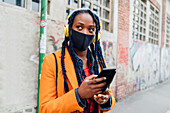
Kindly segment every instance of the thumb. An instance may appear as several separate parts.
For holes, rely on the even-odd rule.
[[[86,77],[86,80],[90,80],[97,77],[99,75],[93,75]]]

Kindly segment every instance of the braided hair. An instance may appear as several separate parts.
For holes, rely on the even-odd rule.
[[[82,10],[78,10],[73,12],[69,18],[68,20],[69,30],[69,34],[72,34],[71,33],[71,31],[74,20],[77,15],[86,13],[91,15],[95,23],[96,27],[95,44],[91,43],[90,46],[90,51],[88,48],[87,55],[87,62],[89,69],[89,73],[92,74],[98,75],[99,73],[99,66],[100,64],[101,69],[105,68],[106,67],[102,53],[101,47],[100,44],[100,40],[98,40],[98,36],[100,29],[100,22],[98,16],[95,14],[90,10],[89,9],[85,10],[84,9]],[[68,86],[68,84],[66,80],[67,76],[66,75],[65,62],[64,63],[65,47],[68,50],[74,65],[74,67],[76,74],[79,86],[81,85],[82,81],[82,76],[78,76],[80,75],[78,73],[81,68],[80,69],[79,63],[75,60],[75,56],[76,54],[73,47],[71,39],[71,35],[70,35],[67,38],[65,35],[65,39],[62,44],[61,61],[62,68],[62,72],[64,76],[64,84],[65,92],[67,93],[69,91]],[[89,66],[92,60],[90,57],[91,53],[93,55],[94,59],[94,63],[95,63],[94,67]],[[84,70],[83,73],[84,79],[86,76]],[[99,63],[99,65],[98,66],[98,61]],[[93,68],[93,72],[92,69]]]

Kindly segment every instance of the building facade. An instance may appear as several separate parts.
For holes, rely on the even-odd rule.
[[[47,38],[46,49],[47,47],[46,55],[50,54],[61,49],[61,45],[64,38],[64,26],[67,22],[67,17],[74,9],[81,8],[88,8],[94,11],[100,18],[102,24],[101,39],[101,44],[103,51],[103,55],[106,60],[108,67],[117,67],[117,73],[111,86],[114,96],[118,99],[123,99],[135,92],[152,86],[165,80],[170,78],[170,12],[169,14],[170,6],[170,0],[62,0],[48,0],[47,17]],[[33,113],[36,111],[37,101],[38,67],[40,27],[40,0],[0,0],[0,75],[0,113]]]

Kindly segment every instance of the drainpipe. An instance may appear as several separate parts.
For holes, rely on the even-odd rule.
[[[41,75],[41,71],[43,60],[45,56],[46,50],[46,41],[47,33],[46,35],[47,23],[47,0],[41,0],[41,8],[40,23],[40,43],[39,47],[40,45],[39,50],[39,65],[38,80],[38,88],[37,103],[37,113],[39,113],[39,95],[40,83]]]

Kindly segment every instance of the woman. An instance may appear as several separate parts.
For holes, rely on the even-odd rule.
[[[101,90],[106,83],[102,82],[107,78],[96,78],[101,69],[106,67],[102,54],[100,43],[98,39],[98,34],[100,30],[100,22],[98,16],[93,13],[89,10],[77,10],[72,13],[70,17],[68,17],[68,28],[65,28],[65,39],[62,44],[62,49],[54,54],[49,55],[44,58],[42,69],[40,85],[39,108],[39,113],[82,113],[80,112],[87,113],[99,113],[106,112],[114,107],[115,103],[115,99],[112,95],[111,90],[107,89],[103,94]]]

